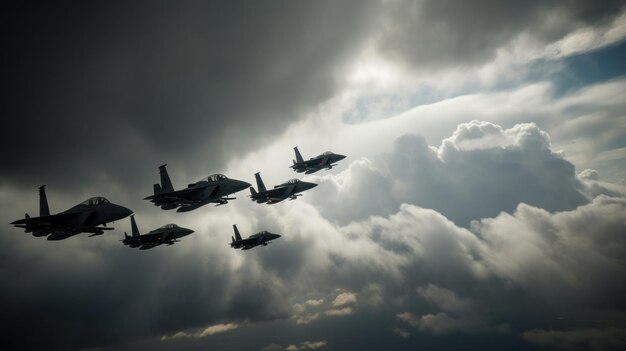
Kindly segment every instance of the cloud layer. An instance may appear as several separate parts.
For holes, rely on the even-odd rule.
[[[422,137],[400,136],[393,152],[380,159],[383,165],[403,164],[392,174],[403,183],[419,189],[424,181],[442,180],[443,176],[422,177],[422,170],[468,175],[460,185],[438,187],[451,203],[439,211],[421,206],[438,207],[423,196],[406,197],[427,202],[419,204],[404,203],[385,216],[366,214],[343,225],[317,209],[329,207],[300,201],[281,207],[251,207],[252,213],[266,211],[263,221],[285,235],[274,246],[244,253],[225,250],[218,243],[224,241],[207,235],[190,237],[165,255],[154,250],[138,258],[136,253],[100,241],[80,251],[65,245],[59,257],[47,252],[48,241],[15,248],[40,259],[21,265],[5,253],[5,267],[23,266],[19,272],[3,268],[2,279],[10,283],[3,290],[3,299],[10,302],[3,318],[19,331],[28,327],[44,330],[39,341],[58,345],[91,346],[137,336],[172,343],[185,339],[210,340],[215,334],[232,335],[261,321],[293,321],[297,325],[314,325],[323,321],[339,321],[364,313],[397,318],[382,328],[389,330],[389,336],[411,341],[411,328],[417,335],[508,334],[546,327],[543,321],[565,316],[574,320],[589,318],[614,318],[619,326],[626,310],[620,297],[626,293],[626,284],[611,277],[626,275],[624,228],[626,200],[622,195],[584,194],[593,183],[603,186],[589,170],[577,178],[572,165],[551,150],[547,134],[533,125],[518,125],[506,130],[497,125],[475,121],[462,125],[437,148],[427,146]],[[507,212],[466,218],[476,219],[461,226],[452,221],[456,209],[472,207],[456,193],[465,188],[468,199],[482,191],[484,202]],[[359,170],[367,161],[356,161],[337,177],[350,179],[359,185],[371,173]],[[516,195],[510,209],[487,194],[488,184]],[[533,195],[532,189],[552,188],[562,207],[548,211],[553,199]],[[380,193],[383,203],[394,204],[397,185],[385,177],[392,191]],[[349,201],[354,192],[343,192],[323,184],[338,200]],[[352,205],[367,204],[368,192],[359,189]],[[513,173],[489,170],[504,166],[527,176],[510,179]],[[228,225],[208,222],[202,231],[209,233]],[[84,323],[94,312],[101,318],[86,329]],[[115,293],[102,285],[104,281],[115,281]],[[91,279],[74,279],[88,273]],[[33,315],[47,316],[32,321]],[[485,179],[473,174],[476,169]],[[74,338],[65,340],[68,331]],[[539,303],[544,309],[531,308]],[[477,185],[486,180],[484,189]]]

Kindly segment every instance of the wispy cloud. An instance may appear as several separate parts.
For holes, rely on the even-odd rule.
[[[293,351],[310,350],[314,350],[322,348],[327,346],[327,342],[324,340],[320,341],[304,341],[297,344],[291,344],[287,346],[283,347],[282,345],[274,343],[262,348],[261,351]]]
[[[401,328],[395,328],[391,331],[395,334],[403,338],[408,338],[411,334],[408,330]]]
[[[216,334],[225,332],[237,329],[240,326],[236,323],[228,323],[226,324],[218,324],[209,326],[205,328],[191,331],[180,331],[174,334],[170,335],[165,335],[161,337],[162,342],[163,341],[182,338],[192,338],[197,339],[202,338]]]
[[[349,292],[344,292],[340,294],[334,299],[334,300],[332,304],[334,307],[337,307],[349,304],[353,304],[357,302],[356,295],[356,294]]]
[[[325,316],[330,317],[339,317],[349,315],[353,313],[353,308],[345,305],[354,305],[357,301],[357,294],[349,291],[343,291],[333,298],[331,303],[324,303],[325,299],[313,300],[308,300],[304,303],[294,305],[294,314],[291,318],[295,319],[297,324],[306,324]]]
[[[352,314],[352,308],[350,307],[343,307],[345,308],[331,309],[326,311],[323,313],[327,316],[345,316],[351,314]]]

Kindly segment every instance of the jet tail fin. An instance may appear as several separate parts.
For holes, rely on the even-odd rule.
[[[233,225],[234,233],[236,240],[238,241],[242,240],[241,236],[236,226],[237,225]],[[234,239],[233,241],[235,241]],[[232,240],[232,237],[231,238]]]
[[[251,186],[249,189],[250,189],[251,196],[253,197],[257,195],[258,194],[254,188],[254,187]]]
[[[50,214],[46,195],[45,188],[46,185],[43,185],[39,187],[40,205],[40,216],[47,216]]]
[[[155,195],[159,194],[163,192],[161,186],[159,184],[155,184],[153,185],[154,195]]]
[[[138,236],[140,235],[139,232],[136,222],[134,218],[134,215],[131,215],[131,230],[132,236]]]
[[[166,164],[159,166],[160,180],[161,184],[160,185],[161,190],[165,192],[170,192],[174,191],[173,186],[169,177],[168,173],[166,169]],[[156,186],[155,189],[156,191]]]
[[[266,190],[266,188],[260,175],[260,172],[256,172],[255,175],[257,186],[259,192],[265,192]]]
[[[299,151],[297,146],[295,147],[294,148],[295,154],[297,162],[297,163],[301,163],[304,162],[303,158]]]

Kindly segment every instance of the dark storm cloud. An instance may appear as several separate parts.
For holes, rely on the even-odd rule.
[[[391,14],[386,25],[386,29],[379,42],[380,50],[384,55],[398,60],[417,70],[424,70],[454,66],[471,66],[484,64],[495,57],[498,49],[508,44],[517,37],[524,34],[543,43],[548,43],[558,40],[581,26],[606,23],[614,18],[624,6],[624,1],[607,1],[581,0],[549,2],[539,0],[527,1],[510,1],[482,0],[469,2],[428,0],[424,1],[392,2],[389,8]]]
[[[324,2],[218,3],[116,3],[13,6],[3,11],[4,38],[3,85],[2,159],[3,171],[0,181],[24,185],[55,182],[64,187],[78,183],[85,185],[101,180],[136,186],[154,175],[156,165],[167,162],[195,176],[221,168],[227,160],[279,135],[290,124],[338,92],[350,62],[360,55],[362,46],[372,38],[378,38],[378,53],[408,62],[411,68],[450,67],[487,62],[497,49],[524,32],[545,43],[559,39],[579,26],[606,23],[618,14],[623,1],[582,1],[556,3],[483,1],[468,3],[432,1],[404,3]]]
[[[168,162],[185,168],[192,174],[223,166],[226,159],[281,133],[295,119],[335,93],[339,77],[349,55],[359,49],[375,11],[366,3],[281,1],[268,3],[254,2],[207,2],[83,3],[56,5],[21,5],[4,10],[3,106],[2,181],[28,183],[45,181],[63,183],[89,182],[103,172],[120,184],[136,184],[140,178],[154,175],[157,164]]]
[[[214,238],[204,241],[198,237],[186,237],[186,248],[177,253],[155,249],[142,252],[125,248],[110,237],[102,241],[65,241],[55,246],[44,240],[35,242],[24,236],[29,242],[4,237],[1,252],[0,280],[4,283],[0,293],[3,303],[2,324],[10,327],[10,334],[0,340],[2,349],[36,348],[57,349],[72,349],[105,346],[119,347],[133,341],[156,338],[178,332],[219,323],[224,321],[257,322],[289,317],[291,306],[283,304],[290,292],[284,288],[284,281],[265,273],[262,267],[250,260],[243,267],[235,268],[232,264],[232,254],[223,240]],[[205,235],[219,230],[201,230]],[[38,334],[36,338],[28,338],[34,331]],[[195,246],[203,249],[191,250]]]
[[[3,244],[9,252],[3,250],[3,265],[0,269],[0,278],[3,282],[3,288],[0,292],[3,302],[2,325],[11,326],[11,336],[1,340],[4,349],[34,348],[59,349],[70,349],[110,344],[131,337],[140,339],[175,329],[184,329],[202,324],[206,315],[218,315],[227,304],[221,299],[207,299],[207,296],[224,296],[227,276],[209,268],[218,262],[217,257],[208,262],[204,255],[164,256],[154,253],[139,257],[134,250],[121,250],[112,239],[113,248],[89,247],[98,243],[84,243],[79,247],[72,247],[72,243],[64,242],[62,246],[52,247],[45,240],[27,247],[23,243]],[[17,254],[24,259],[18,260],[11,259]]]

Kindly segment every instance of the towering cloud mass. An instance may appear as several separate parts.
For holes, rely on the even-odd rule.
[[[422,136],[406,135],[399,138],[391,154],[384,156],[380,166],[376,168],[364,160],[352,165],[350,170],[334,176],[325,176],[319,179],[329,185],[312,196],[325,216],[341,220],[365,217],[374,214],[391,213],[402,203],[411,203],[435,209],[460,225],[468,225],[469,221],[496,215],[501,211],[511,212],[521,202],[554,211],[573,209],[589,200],[581,193],[582,186],[575,173],[574,166],[557,153],[551,151],[549,136],[533,124],[521,124],[507,130],[488,122],[473,121],[466,124],[459,125],[452,136],[443,140],[438,148],[429,147]],[[350,201],[346,212],[338,209],[346,206],[346,201]],[[334,196],[332,192],[339,192],[342,196]]]

